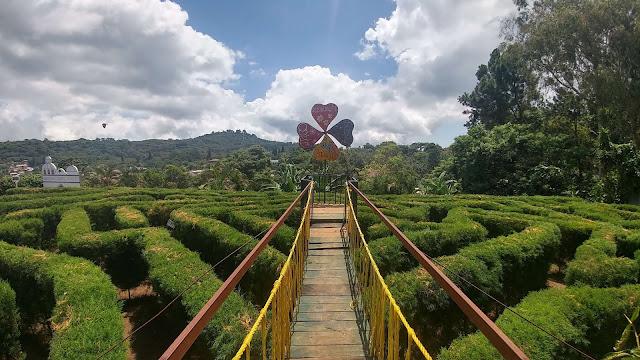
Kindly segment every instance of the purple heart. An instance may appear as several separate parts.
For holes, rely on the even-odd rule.
[[[341,144],[346,147],[349,147],[353,142],[353,135],[354,123],[349,119],[343,119],[331,128],[328,132],[331,135]]]

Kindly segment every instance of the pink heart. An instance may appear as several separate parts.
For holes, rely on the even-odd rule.
[[[297,131],[299,135],[299,144],[303,149],[308,150],[312,149],[316,142],[322,137],[323,133],[319,131],[313,127],[309,124],[304,122],[297,125]]]
[[[312,116],[324,131],[327,131],[328,126],[331,122],[337,115],[338,111],[338,106],[332,103],[324,105],[320,104],[316,104],[312,107],[311,112]]]

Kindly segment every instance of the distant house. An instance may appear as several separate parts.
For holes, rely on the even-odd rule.
[[[26,173],[31,173],[33,170],[33,168],[29,166],[28,161],[29,160],[23,160],[22,163],[18,164],[13,164],[9,167],[9,171],[12,176],[15,174],[22,175]]]
[[[42,167],[43,187],[47,188],[68,187],[80,187],[80,175],[76,166],[72,165],[69,166],[65,169],[58,169],[54,163],[52,163],[52,158],[48,155],[45,159],[45,163]]]

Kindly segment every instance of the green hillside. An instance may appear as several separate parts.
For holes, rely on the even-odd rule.
[[[89,164],[96,163],[119,165],[135,165],[147,167],[161,166],[167,163],[193,163],[223,156],[233,151],[253,145],[260,145],[269,151],[276,153],[296,145],[289,143],[265,140],[243,130],[228,130],[221,132],[215,132],[190,139],[168,140],[153,139],[140,141],[118,140],[111,138],[105,138],[92,140],[82,139],[69,141],[29,140],[0,142],[0,169],[4,170],[13,162],[28,160],[31,165],[39,166],[47,155],[53,156],[57,164],[64,166],[72,162],[80,167],[84,167]]]

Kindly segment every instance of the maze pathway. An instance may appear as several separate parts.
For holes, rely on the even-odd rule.
[[[347,268],[348,256],[340,235],[344,214],[344,206],[328,206],[326,207],[314,207],[311,226],[309,251],[303,283],[303,288],[293,328],[290,359],[342,359],[366,359],[351,292]]]

